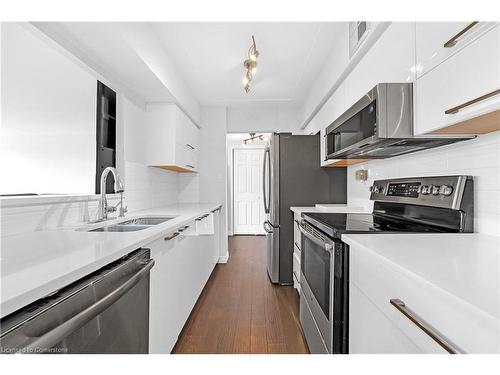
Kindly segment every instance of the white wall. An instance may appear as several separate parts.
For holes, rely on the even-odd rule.
[[[227,129],[228,133],[247,133],[252,131],[259,132],[287,132],[300,133],[299,125],[298,110],[295,106],[284,104],[261,104],[259,105],[253,105],[246,107],[236,107],[228,108],[227,121]]]
[[[200,163],[198,176],[199,180],[199,198],[201,202],[222,202],[223,206],[221,211],[221,215],[223,223],[227,223],[228,204],[226,190],[226,142],[227,120],[227,111],[225,107],[212,106],[214,107],[201,107],[201,121],[202,127],[200,133]],[[221,237],[222,241],[221,254],[222,259],[227,259],[228,255],[227,232],[227,225],[221,225]]]
[[[0,193],[38,193],[91,194],[95,193],[96,127],[96,95],[97,85],[96,78],[47,42],[40,34],[28,25],[13,23],[2,23],[2,62],[1,66],[2,116],[0,159],[0,173],[2,180]]]
[[[434,149],[388,159],[376,160],[348,167],[348,205],[372,208],[372,203],[369,199],[369,193],[368,189],[376,179],[421,176],[452,175],[470,175],[474,177],[475,231],[484,234],[499,235],[500,221],[500,132],[496,132],[485,135],[473,140],[458,143]],[[355,181],[355,171],[359,169],[368,169],[368,182]]]
[[[26,233],[37,230],[61,228],[71,226],[79,226],[96,217],[98,197],[94,195],[95,161],[95,123],[96,83],[97,79],[108,82],[63,54],[56,48],[40,39],[36,30],[32,36],[28,25],[9,24],[16,32],[16,41],[19,46],[24,46],[28,52],[38,54],[41,62],[50,63],[48,67],[40,65],[32,73],[46,77],[34,77],[30,80],[25,80],[23,89],[32,100],[29,105],[22,108],[12,106],[12,110],[17,109],[15,114],[7,112],[6,116],[30,120],[29,124],[37,124],[41,122],[46,127],[62,121],[71,124],[74,118],[78,120],[82,132],[93,141],[91,152],[81,152],[78,145],[72,145],[71,155],[77,156],[78,160],[73,160],[69,157],[61,157],[61,149],[54,149],[52,154],[56,160],[37,166],[43,174],[42,178],[28,170],[26,173],[29,178],[54,181],[54,177],[49,174],[51,165],[57,166],[67,179],[78,187],[87,186],[83,191],[62,191],[63,193],[76,192],[86,196],[44,197],[1,199],[1,236]],[[145,166],[139,162],[143,153],[142,132],[144,109],[136,104],[117,91],[117,167],[124,181],[125,191],[124,196],[130,212],[177,203],[183,186],[179,182],[178,173]],[[56,101],[44,97],[46,84],[50,90],[55,83],[45,82],[45,78],[53,78],[54,74],[58,77],[65,89],[63,98],[58,94]],[[35,129],[26,128],[24,132],[19,132],[19,136],[26,139],[32,132],[39,136]],[[2,63],[2,100],[6,99],[4,88],[4,72]],[[118,197],[108,197],[109,202],[116,205]],[[35,165],[35,161],[27,159],[28,167]],[[26,46],[21,37],[27,38],[30,43]],[[5,35],[5,29],[2,23],[2,39]],[[52,68],[52,62],[59,71],[54,72]],[[44,150],[44,157],[53,150]],[[31,72],[23,72],[29,79]],[[75,105],[61,106],[61,102]],[[4,124],[2,119],[2,139],[4,132]],[[65,142],[69,135],[63,132]],[[81,166],[89,164],[88,171]],[[82,145],[88,143],[79,138]],[[19,167],[19,161],[11,164]],[[30,56],[29,60],[32,65],[34,59]],[[48,56],[54,60],[43,60]],[[85,181],[81,181],[81,176],[85,176]],[[65,184],[57,184],[63,189]],[[73,170],[77,176],[70,175]],[[81,106],[87,109],[83,112]]]

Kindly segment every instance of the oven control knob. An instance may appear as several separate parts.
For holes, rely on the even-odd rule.
[[[419,190],[419,193],[423,195],[428,195],[430,191],[430,187],[426,185],[422,185]]]
[[[453,186],[441,185],[439,189],[439,194],[441,194],[445,196],[450,196],[453,192]]]
[[[432,184],[430,188],[432,195],[436,195],[436,196],[440,194],[440,186],[433,185]]]

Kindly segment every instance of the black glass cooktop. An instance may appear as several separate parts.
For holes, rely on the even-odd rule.
[[[410,233],[433,232],[443,232],[437,228],[418,224],[402,220],[399,220],[372,214],[348,213],[322,213],[317,212],[313,213],[303,213],[304,219],[314,226],[333,237],[338,237],[344,233],[388,233],[403,232]]]

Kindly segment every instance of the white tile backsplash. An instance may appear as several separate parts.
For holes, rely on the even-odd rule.
[[[1,213],[1,236],[20,234],[35,231],[81,225],[97,217],[98,202],[94,196],[93,200],[71,197],[64,197],[55,202],[47,204],[26,204],[14,207],[3,207]],[[128,206],[129,213],[139,210],[168,205],[177,203],[179,199],[178,187],[179,177],[177,173],[147,166],[137,163],[125,162],[124,181],[125,190],[124,197],[124,204]],[[186,199],[196,199],[195,195],[191,198],[187,195],[199,192],[196,183],[191,183],[188,191],[183,193]],[[109,203],[114,205],[118,203],[118,198],[108,198]]]
[[[125,161],[125,204],[128,206],[129,212],[177,203],[178,201],[178,173],[147,166],[141,164]]]
[[[500,235],[500,132],[494,132],[475,139],[433,149],[388,159],[376,160],[348,167],[348,204],[354,206],[361,206],[371,209],[373,205],[369,198],[369,188],[374,180],[381,179],[403,177],[442,175],[452,175],[461,174],[474,176],[475,232],[486,234]],[[355,172],[359,169],[368,169],[368,180],[364,182],[355,180]]]

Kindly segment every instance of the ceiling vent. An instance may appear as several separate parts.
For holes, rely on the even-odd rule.
[[[352,22],[349,22],[349,53],[350,59],[354,55],[361,45],[366,37],[369,31],[370,23],[366,21],[356,21]]]

